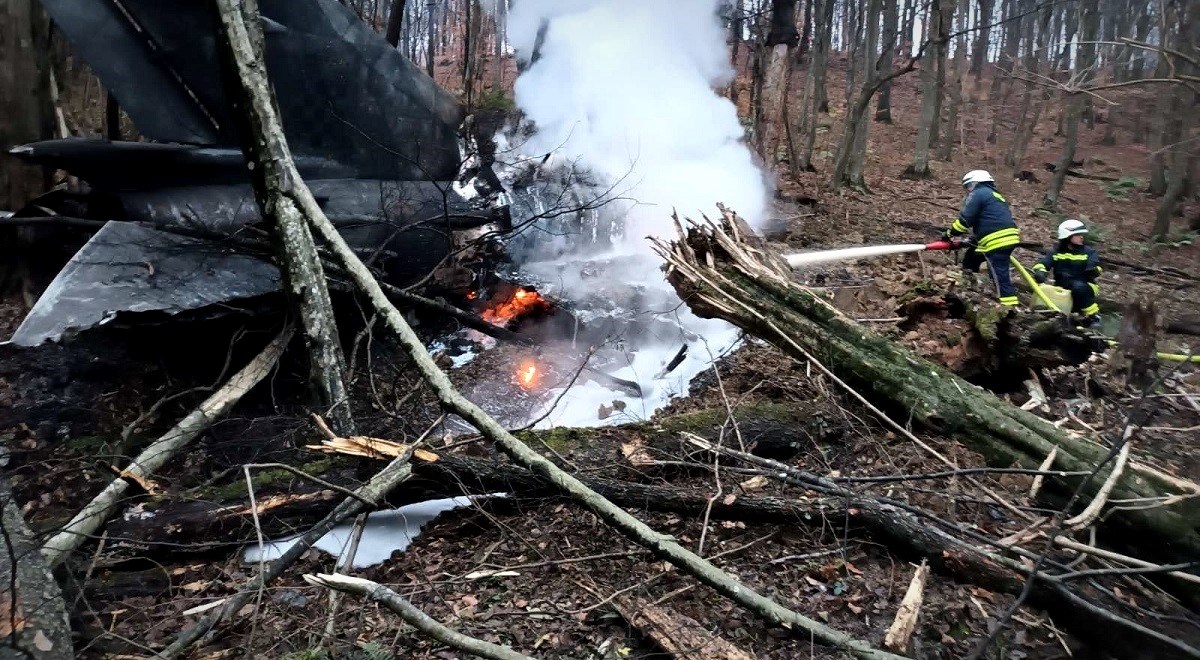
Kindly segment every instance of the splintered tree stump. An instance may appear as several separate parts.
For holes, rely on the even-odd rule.
[[[677,221],[679,237],[675,242],[655,241],[655,249],[665,258],[667,278],[690,308],[701,317],[725,319],[804,362],[816,359],[866,399],[883,408],[902,413],[906,419],[957,440],[996,467],[1020,466],[1034,470],[1057,447],[1054,469],[1099,473],[1094,479],[1048,478],[1041,495],[1050,503],[1061,502],[1081,487],[1083,504],[1094,499],[1112,467],[1107,448],[1072,437],[1045,420],[1020,409],[846,317],[825,300],[797,282],[787,264],[754,235],[743,220],[725,208],[723,222],[688,227]],[[1103,520],[1112,541],[1136,549],[1141,554],[1171,561],[1188,561],[1200,555],[1200,501],[1186,497],[1168,506],[1107,512]],[[1142,473],[1126,474],[1119,476],[1110,495],[1115,500],[1191,495],[1169,480]]]
[[[919,342],[915,348],[922,356],[946,367],[967,380],[986,384],[993,389],[1014,386],[1027,378],[1030,369],[1038,370],[1082,364],[1093,354],[1107,348],[1102,341],[1069,323],[1063,315],[1014,309],[999,305],[993,295],[971,290],[958,289],[939,293],[915,290],[902,300],[898,313],[906,319],[898,326]]]
[[[1142,390],[1150,386],[1155,379],[1158,363],[1156,351],[1158,326],[1156,308],[1153,300],[1142,297],[1125,306],[1118,336],[1118,347],[1113,360],[1113,367],[1123,381],[1127,389]]]

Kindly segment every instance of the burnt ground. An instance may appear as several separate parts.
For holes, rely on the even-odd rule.
[[[557,499],[522,499],[446,514],[428,527],[409,549],[381,565],[352,573],[390,585],[432,616],[463,631],[543,658],[664,658],[663,651],[615,610],[612,598],[658,603],[759,658],[844,657],[751,617],[701,585],[643,554],[580,507]],[[238,320],[142,331],[100,330],[68,345],[25,351],[0,346],[0,432],[12,450],[9,468],[15,490],[34,528],[50,530],[108,482],[113,465],[182,416],[205,395],[198,390],[164,405],[123,441],[122,430],[163,397],[216,382]],[[702,552],[747,584],[820,621],[879,644],[914,571],[912,559],[846,530],[844,519],[798,520],[793,526],[749,521],[704,521],[703,514],[641,514],[648,523]],[[781,247],[806,249],[890,242],[928,242],[954,216],[962,170],[995,166],[999,146],[985,142],[986,117],[966,117],[963,146],[950,163],[934,163],[936,179],[916,183],[900,179],[915,133],[916,74],[900,80],[895,91],[896,125],[873,124],[867,178],[871,192],[828,193],[820,173],[780,179],[775,210],[787,229]],[[193,554],[161,548],[130,555],[113,538],[101,551],[89,544],[75,561],[93,580],[71,599],[81,657],[140,656],[166,643],[195,616],[181,613],[227,594],[255,571],[230,550]],[[944,466],[889,432],[829,383],[766,345],[752,341],[694,381],[691,396],[674,401],[661,415],[768,402],[813,409],[836,430],[788,459],[795,466],[823,475],[878,475],[937,471]],[[301,448],[319,438],[307,420],[303,369],[293,353],[275,375],[155,480],[166,492],[183,497],[243,497],[229,469],[250,461],[316,466],[320,458]],[[1099,182],[1068,179],[1063,210],[1098,226],[1101,251],[1134,265],[1178,269],[1189,277],[1114,265],[1105,272],[1102,295],[1109,310],[1139,298],[1153,299],[1167,316],[1197,314],[1200,246],[1186,243],[1152,252],[1145,242],[1157,201],[1135,187],[1115,195]],[[1159,468],[1185,478],[1200,479],[1200,433],[1177,431],[1200,425],[1200,414],[1183,394],[1200,392],[1198,370],[1184,366],[1147,401],[1105,389],[1108,365],[1102,360],[1042,375],[1050,406],[1035,412],[1078,433],[1119,430],[1122,411],[1149,401],[1157,417],[1139,439],[1139,449]],[[953,362],[953,335],[965,330],[953,321],[903,329],[895,325],[896,299],[922,283],[947,288],[954,263],[948,254],[844,264],[800,275],[828,289],[840,308],[928,356]],[[234,621],[209,655],[314,658],[329,616],[327,595],[301,581],[302,573],[333,571],[333,559],[313,552]],[[385,341],[347,325],[347,344],[356,347],[353,386],[360,432],[398,440],[415,438],[438,416],[433,400]],[[930,579],[910,655],[925,658],[958,658],[968,653],[1013,599],[935,573]],[[379,607],[343,599],[327,645],[340,657],[458,658]],[[1020,530],[1020,522],[992,506],[965,480],[876,485],[872,490],[920,504],[945,519],[1001,535]],[[556,446],[557,457],[589,474],[621,473],[628,478],[716,493],[711,471],[628,471],[619,431],[583,446]],[[1102,657],[1035,608],[1023,608],[989,655],[994,658]],[[1188,616],[1154,589],[1115,580],[1100,598],[1141,622],[1155,621],[1195,645],[1200,635],[1196,623],[1164,623],[1155,615]],[[1101,127],[1081,131],[1080,157],[1091,172],[1145,179],[1147,150],[1144,145],[1101,145]],[[450,373],[465,390],[486,381],[517,408],[533,405],[529,393],[494,376],[511,370],[522,351],[501,347]],[[1032,215],[1044,184],[1001,181],[1029,240],[1047,242],[1057,219]],[[726,495],[798,494],[780,486],[724,475],[719,486]],[[1037,164],[1058,159],[1053,115],[1045,117],[1027,161]],[[275,329],[266,321],[249,327],[229,361],[237,368]],[[830,128],[819,135],[819,151],[830,151],[840,128],[840,72],[834,66]],[[1028,477],[985,478],[985,483],[1028,506]],[[983,461],[946,438],[926,434],[924,439],[965,468]],[[23,303],[15,298],[0,305],[0,327],[7,333],[18,323]],[[324,476],[350,486],[368,474],[369,464]],[[269,483],[262,494],[293,492],[303,485],[286,478]],[[1195,338],[1167,336],[1161,346],[1196,347]],[[475,443],[457,450],[490,457],[493,451]],[[502,578],[471,575],[484,570],[512,571]],[[1004,392],[1016,406],[1026,402],[1027,393]],[[710,657],[702,648],[687,657]]]

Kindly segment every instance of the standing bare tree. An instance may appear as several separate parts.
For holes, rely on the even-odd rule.
[[[1196,160],[1200,160],[1194,153],[1194,140],[1190,139],[1192,130],[1196,126],[1195,109],[1198,101],[1197,84],[1176,84],[1165,103],[1160,102],[1165,111],[1160,118],[1166,143],[1166,186],[1158,208],[1152,234],[1154,240],[1165,241],[1170,233],[1172,219],[1189,183],[1190,173]],[[1172,49],[1185,57],[1173,57],[1176,76],[1186,76],[1195,81],[1200,79],[1200,9],[1195,2],[1189,2],[1178,11],[1178,21]],[[1160,53],[1160,60],[1169,56],[1165,53]],[[1163,42],[1168,44],[1168,39],[1164,36]]]
[[[1099,14],[1098,0],[1080,0],[1079,9],[1080,41],[1077,46],[1074,69],[1068,86],[1064,124],[1065,137],[1062,155],[1057,165],[1049,188],[1042,202],[1042,208],[1053,211],[1058,210],[1058,202],[1067,173],[1072,165],[1077,147],[1078,129],[1084,107],[1083,94],[1093,75],[1096,49],[1095,41],[1098,32]]]
[[[922,103],[913,160],[901,176],[908,178],[927,178],[931,175],[928,164],[930,147],[936,133],[941,104],[941,83],[944,75],[948,36],[956,0],[937,0],[930,6],[926,34],[926,47],[921,64]]]
[[[766,38],[765,47],[769,49],[762,94],[762,113],[759,117],[760,124],[755,130],[760,153],[768,165],[776,162],[779,141],[786,116],[785,111],[787,79],[790,75],[793,51],[799,43],[800,35],[796,27],[796,0],[773,0],[769,29]]]
[[[395,47],[399,44],[401,32],[401,28],[406,7],[406,0],[392,0],[389,11],[385,39],[391,46]]]
[[[939,160],[950,161],[953,153],[954,146],[959,135],[959,117],[963,99],[965,77],[967,65],[967,50],[966,29],[969,0],[960,0],[959,2],[954,56],[947,81],[947,94],[945,95],[949,102],[945,112],[944,130],[939,141],[936,156]]]
[[[884,45],[878,70],[886,73],[892,69],[897,47],[899,15],[899,0],[885,0],[883,8],[883,31],[882,36]],[[880,88],[874,120],[887,123],[892,123],[891,108],[892,79],[888,79]]]
[[[1005,154],[1004,163],[1012,168],[1014,179],[1020,170],[1029,144],[1038,124],[1047,101],[1047,94],[1044,87],[1036,83],[1035,78],[1044,68],[1042,64],[1050,34],[1050,24],[1053,13],[1053,6],[1044,3],[1040,11],[1036,26],[1029,20],[1026,39],[1027,47],[1024,66],[1026,70],[1026,82],[1022,105],[1014,135]],[[1029,38],[1036,32],[1036,36]]]
[[[987,58],[987,54],[990,44],[992,17],[995,0],[978,0],[978,10],[976,18],[977,30],[972,52],[970,72],[975,78],[976,90],[981,87],[984,68]]]
[[[847,185],[864,191],[867,187],[863,174],[867,150],[868,134],[870,123],[866,117],[872,96],[881,85],[878,56],[880,27],[880,15],[883,0],[869,0],[864,15],[865,40],[860,57],[863,63],[863,83],[857,99],[849,105],[840,145],[836,154],[831,183],[833,190]],[[889,50],[893,44],[884,44],[884,50]]]
[[[832,34],[833,12],[835,0],[814,0],[814,25],[812,55],[800,103],[800,109],[791,131],[792,135],[797,138],[793,144],[794,150],[789,159],[793,175],[803,171],[814,171],[812,161],[818,124],[817,118],[821,110]]]
[[[54,130],[54,122],[49,93],[48,22],[36,0],[0,0],[0,150],[6,151],[14,145],[50,138]],[[42,169],[25,165],[13,158],[0,158],[0,210],[17,208],[46,189],[48,182]]]

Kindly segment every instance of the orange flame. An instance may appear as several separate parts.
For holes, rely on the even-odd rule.
[[[535,291],[523,289],[517,289],[509,299],[499,302],[488,307],[481,315],[484,320],[497,325],[503,325],[545,303],[544,299]]]
[[[473,300],[477,299],[478,295],[478,293],[477,292],[472,290],[467,292],[466,297],[467,300]]]
[[[516,381],[522,388],[528,390],[536,388],[540,381],[542,375],[541,371],[533,361],[524,361],[518,368],[516,374]]]

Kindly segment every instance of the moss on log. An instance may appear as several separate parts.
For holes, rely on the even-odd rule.
[[[1047,421],[1015,407],[853,321],[794,280],[790,268],[767,248],[736,215],[726,209],[722,223],[679,229],[680,239],[673,243],[657,242],[655,247],[666,260],[667,278],[691,309],[701,317],[722,318],[770,342],[798,360],[814,357],[877,405],[906,413],[904,417],[956,440],[984,456],[990,466],[1036,468],[1053,449],[1059,448],[1053,468],[1068,471],[1100,471],[1082,487],[1087,499],[1096,494],[1112,466],[1108,449],[1071,437]],[[1200,501],[1193,497],[1166,507],[1109,512],[1104,523],[1143,554],[1165,561],[1185,561],[1200,555]],[[1127,473],[1120,478],[1110,499],[1154,498],[1180,493],[1174,485],[1145,474]],[[1049,480],[1047,489],[1061,496],[1077,488],[1082,478]]]

